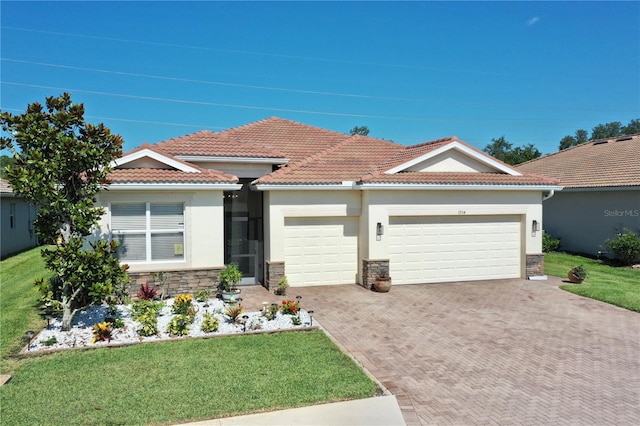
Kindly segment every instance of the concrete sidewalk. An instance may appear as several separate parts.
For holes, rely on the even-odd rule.
[[[233,417],[209,420],[186,424],[190,426],[272,425],[282,426],[295,425],[329,426],[338,425],[350,425],[393,426],[406,424],[395,396],[389,395],[378,397],[305,407]]]

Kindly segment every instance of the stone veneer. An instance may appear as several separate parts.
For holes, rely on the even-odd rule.
[[[277,288],[280,279],[285,276],[285,265],[284,261],[266,261],[266,278],[264,283],[264,287],[270,290]]]
[[[527,277],[540,276],[544,276],[544,254],[526,254],[526,273]]]
[[[209,289],[214,295],[219,283],[219,274],[225,268],[221,268],[181,270],[177,271],[163,271],[165,278],[164,284],[157,278],[157,272],[129,272],[130,282],[128,289],[128,293],[130,297],[134,297],[141,286],[148,282],[150,286],[154,285],[158,287],[158,295],[164,291],[164,297],[173,297],[179,294],[195,294],[198,290]]]
[[[371,289],[375,281],[377,276],[382,273],[389,275],[389,259],[380,259],[376,260],[368,259],[363,259],[362,280],[362,286],[366,288]]]

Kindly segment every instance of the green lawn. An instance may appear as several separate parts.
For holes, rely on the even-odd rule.
[[[640,270],[634,270],[630,268],[610,266],[593,259],[560,253],[546,253],[545,258],[545,274],[567,279],[567,272],[571,267],[583,264],[589,275],[583,284],[568,284],[559,287],[562,289],[580,295],[622,307],[633,311],[640,312]]]
[[[153,343],[124,347],[66,351],[36,356],[19,356],[15,353],[23,344],[22,336],[27,329],[39,330],[45,323],[39,319],[34,306],[37,296],[31,285],[32,279],[45,272],[37,249],[0,262],[2,314],[2,369],[12,374],[12,380],[0,388],[0,425],[42,424],[168,424],[373,396],[377,386],[349,357],[341,352],[322,331],[289,332]]]
[[[37,293],[34,289],[33,282],[36,278],[49,276],[44,267],[44,263],[40,255],[41,248],[35,248],[9,258],[0,262],[0,356],[2,360],[0,364],[0,374],[11,368],[8,356],[18,351],[25,343],[22,338],[27,330],[37,330],[42,329],[45,323],[38,315],[34,307],[37,301]]]

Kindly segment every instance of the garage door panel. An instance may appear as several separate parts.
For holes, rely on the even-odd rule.
[[[390,271],[395,283],[401,284],[456,281],[519,277],[521,268],[521,233],[520,218],[516,216],[476,216],[456,217],[391,217],[389,227],[390,257]]]
[[[357,220],[353,218],[285,218],[285,273],[291,286],[314,285],[322,285],[354,283],[357,271]]]

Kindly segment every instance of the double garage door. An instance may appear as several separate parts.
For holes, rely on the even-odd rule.
[[[291,286],[329,285],[338,284],[355,284],[358,265],[358,224],[356,218],[341,218],[285,218],[285,273]]]
[[[408,284],[515,278],[521,277],[521,224],[519,216],[472,216],[464,217],[391,217],[388,235],[390,247],[390,274],[395,284]]]

